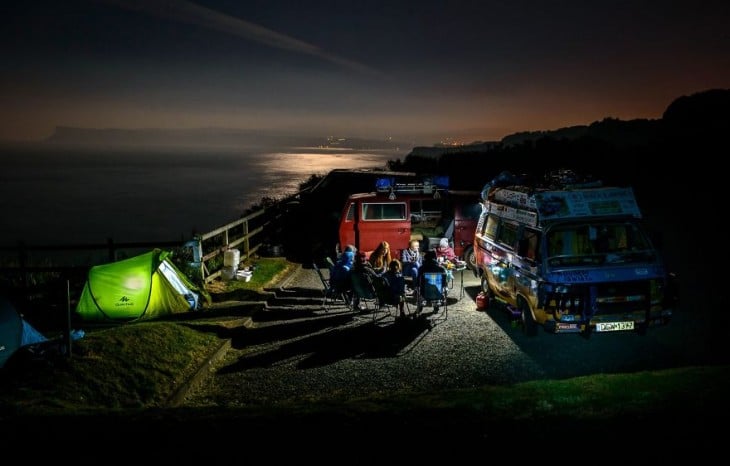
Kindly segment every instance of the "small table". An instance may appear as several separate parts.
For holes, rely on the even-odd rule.
[[[453,278],[455,272],[460,272],[460,287],[459,300],[464,297],[465,293],[464,284],[464,271],[466,271],[468,267],[464,264],[456,266],[447,270],[450,272],[451,277],[451,281],[450,285],[453,289]]]
[[[463,266],[458,266],[452,269],[455,272],[460,272],[460,290],[459,299],[463,298],[465,294],[464,283],[464,273],[467,269],[467,265],[461,265]]]

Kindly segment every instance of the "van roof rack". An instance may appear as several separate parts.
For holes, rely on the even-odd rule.
[[[449,188],[449,176],[429,176],[418,181],[406,182],[399,182],[393,177],[382,177],[376,179],[376,192],[402,193],[433,193],[440,190],[445,190]]]
[[[548,171],[540,177],[526,174],[519,175],[515,175],[508,171],[503,171],[486,184],[484,186],[480,194],[482,200],[487,200],[487,196],[497,188],[507,188],[512,191],[516,191],[525,193],[532,195],[540,191],[547,191],[580,189],[597,188],[603,186],[603,182],[598,179],[594,179],[592,175],[585,174],[581,174],[569,169],[557,169]]]
[[[604,185],[601,180],[594,179],[591,175],[585,174],[581,174],[569,169],[558,169],[556,170],[548,171],[545,176],[546,189],[560,189],[564,190],[573,189],[580,189],[600,187]]]

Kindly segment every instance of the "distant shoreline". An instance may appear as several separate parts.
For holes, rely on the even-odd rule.
[[[157,128],[145,129],[127,129],[109,128],[99,129],[58,126],[51,135],[41,142],[71,144],[130,145],[155,146],[162,145],[185,146],[231,146],[260,148],[261,147],[306,147],[337,148],[357,150],[395,150],[413,146],[413,142],[395,141],[389,138],[377,139],[339,135],[335,136],[307,135],[270,130],[261,130],[214,128],[168,129]]]

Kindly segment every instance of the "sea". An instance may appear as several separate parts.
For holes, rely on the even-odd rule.
[[[0,246],[15,246],[22,242],[28,245],[45,245],[103,243],[111,238],[115,243],[188,240],[196,233],[205,233],[239,218],[247,208],[257,204],[265,197],[279,199],[298,192],[300,184],[314,175],[325,175],[334,169],[385,168],[388,160],[404,159],[407,151],[367,151],[321,148],[200,148],[178,147],[136,148],[60,147],[38,144],[0,146]]]

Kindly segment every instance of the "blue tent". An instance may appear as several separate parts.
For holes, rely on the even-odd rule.
[[[10,302],[0,297],[0,368],[2,368],[10,357],[20,348],[24,346],[47,341],[47,338],[35,329],[20,316]]]

